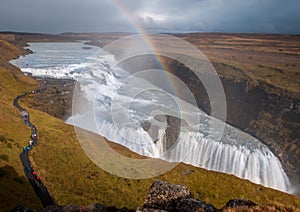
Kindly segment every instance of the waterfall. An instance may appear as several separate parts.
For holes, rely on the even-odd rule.
[[[166,128],[167,124],[157,129],[157,139],[153,139],[141,125],[142,120],[152,121],[156,116],[151,111],[159,110],[168,112],[172,111],[176,118],[176,108],[171,101],[160,93],[151,92],[157,88],[145,79],[131,77],[134,84],[127,87],[123,80],[131,74],[119,68],[111,70],[110,66],[114,61],[114,56],[104,52],[91,60],[87,58],[95,54],[100,49],[95,47],[90,50],[82,49],[85,45],[81,43],[31,43],[30,47],[36,54],[30,54],[11,62],[18,66],[25,72],[31,73],[35,76],[44,76],[58,78],[72,78],[76,80],[83,99],[78,100],[81,104],[78,110],[73,111],[73,115],[66,122],[97,133],[105,137],[109,140],[120,144],[139,154],[155,158],[159,158],[173,162],[182,162],[206,169],[232,174],[259,184],[286,192],[291,192],[291,186],[288,178],[284,171],[278,158],[272,153],[268,147],[255,138],[225,123],[221,123],[226,126],[220,140],[216,135],[218,130],[210,127],[210,121],[222,122],[211,117],[195,107],[187,106],[179,112],[184,114],[184,119],[188,124],[180,129],[177,139],[170,148],[166,150]],[[154,89],[149,89],[145,92],[132,98],[132,94],[147,86]],[[188,121],[189,117],[200,116],[199,121],[195,122]],[[89,105],[96,111],[88,111]],[[111,110],[113,105],[117,105],[115,110]],[[130,119],[122,118],[129,114]],[[160,78],[154,74],[153,79]],[[115,123],[114,116],[119,118]],[[90,123],[96,121],[96,126]],[[177,99],[176,103],[182,101]]]
[[[171,147],[170,151],[164,152],[164,137],[159,135],[160,139],[154,144],[149,135],[141,128],[137,130],[129,128],[118,131],[109,123],[103,123],[97,132],[104,136],[108,139],[127,147],[133,151],[146,156],[156,158],[160,158],[172,162],[182,162],[206,169],[231,174],[244,179],[247,179],[255,183],[279,190],[289,192],[291,188],[289,180],[283,169],[279,160],[269,149],[269,148],[261,143],[256,139],[242,132],[237,132],[243,134],[246,140],[252,139],[252,142],[247,145],[241,145],[238,140],[228,142],[229,135],[225,135],[219,143],[209,138],[198,132],[191,132],[185,131],[180,133],[177,142]],[[238,131],[237,129],[227,126],[231,130]],[[160,131],[160,135],[164,135],[164,131]]]

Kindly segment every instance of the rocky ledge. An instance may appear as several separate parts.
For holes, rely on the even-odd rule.
[[[257,206],[257,204],[249,200],[235,199],[237,200],[230,200],[222,209],[218,209],[214,206],[205,202],[195,198],[191,192],[189,188],[183,185],[171,184],[167,182],[163,181],[155,181],[150,188],[147,196],[143,206],[135,211],[141,212],[164,211],[192,212],[190,211],[207,211],[209,212],[226,210],[229,208],[247,207],[248,208]]]
[[[95,204],[87,206],[71,205],[63,206],[55,205],[51,205],[43,209],[44,212],[81,212],[85,211],[92,212],[130,212],[134,211],[139,212],[158,212],[169,211],[184,212],[203,211],[207,212],[222,211],[248,211],[252,210],[259,211],[264,211],[265,208],[263,208],[257,204],[249,200],[239,199],[235,199],[229,200],[223,208],[219,209],[212,205],[198,199],[194,197],[192,193],[189,188],[183,185],[173,184],[164,181],[156,180],[152,185],[149,190],[143,206],[136,209],[136,210],[125,208],[119,209],[113,206],[112,207],[108,207],[101,204]],[[13,211],[23,212],[27,212],[34,211],[22,206],[17,206]]]

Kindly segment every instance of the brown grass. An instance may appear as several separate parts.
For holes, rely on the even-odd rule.
[[[299,73],[300,62],[299,58],[300,54],[300,36],[266,35],[229,34],[215,34],[213,35],[207,34],[181,35],[178,36],[190,42],[202,51],[208,58],[211,62],[218,63],[224,63],[242,70],[243,74],[241,75],[237,72],[228,72],[218,68],[217,71],[222,77],[233,77],[237,79],[245,79],[249,78],[253,81],[263,81],[273,85],[276,87],[293,92],[299,93],[300,87],[300,71]]]

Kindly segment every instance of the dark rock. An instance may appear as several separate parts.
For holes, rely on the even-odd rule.
[[[106,211],[107,208],[105,208],[107,207],[101,204],[94,204],[89,206],[83,207],[82,206],[83,211],[87,211],[96,212]]]
[[[62,119],[66,119],[72,115],[72,106],[73,92],[75,88],[75,81],[71,79],[63,79],[41,78],[36,78],[37,81],[41,86],[34,95],[34,99],[29,101],[29,106],[35,109],[37,109],[47,113],[58,118]]]
[[[150,188],[144,204],[142,208],[155,209],[171,211],[176,210],[177,205],[182,199],[193,198],[193,195],[187,187],[182,185],[171,184],[167,182],[161,181],[155,181]]]
[[[46,207],[43,209],[43,212],[58,212],[63,211],[64,206],[63,208],[63,206],[55,205],[50,205]]]
[[[47,212],[87,212],[132,212],[135,210],[126,209],[128,208],[123,208],[119,209],[113,206],[109,207],[104,206],[106,205],[98,204],[94,204],[87,206],[69,205],[65,206],[53,205],[48,206],[42,211]]]
[[[11,210],[11,212],[35,212],[35,210],[33,210],[24,206],[20,205],[18,205],[18,206]]]
[[[217,210],[214,206],[210,204],[206,204],[206,203],[196,199],[190,198],[188,199],[183,199],[179,202],[178,203],[176,207],[176,210],[182,212],[200,211],[211,212],[217,211]]]
[[[162,122],[166,122],[167,126],[165,130],[164,136],[163,139],[163,151],[166,152],[170,150],[177,141],[178,138],[180,133],[181,127],[182,125],[186,126],[187,124],[185,121],[179,118],[173,116],[167,115],[157,115],[153,118],[157,121]],[[153,140],[155,144],[159,138],[158,137],[158,133],[159,127],[155,125],[150,125],[152,124],[148,121],[142,121],[140,125],[151,137]]]
[[[171,116],[166,116],[167,120],[168,127],[167,128],[165,131],[164,142],[164,151],[167,151],[171,149],[174,144],[176,144],[178,138],[180,133],[181,127],[181,119]]]
[[[155,209],[141,208],[137,208],[136,212],[168,212],[165,210]]]
[[[184,175],[189,175],[194,171],[190,170],[189,170],[182,172]]]
[[[149,121],[143,121],[142,123],[141,121],[141,127],[145,130],[143,131],[148,131],[151,127],[151,125]]]
[[[92,49],[92,47],[85,46],[83,47],[82,48],[82,49],[86,49],[87,50]]]
[[[249,200],[239,199],[231,199],[233,200],[229,200],[224,207],[225,208],[230,208],[234,207],[245,206],[250,207],[257,206],[257,204]]]

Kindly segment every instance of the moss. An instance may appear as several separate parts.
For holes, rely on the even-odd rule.
[[[4,161],[8,161],[9,159],[9,157],[7,155],[3,154],[1,154],[0,157],[0,159]]]
[[[6,137],[4,135],[0,135],[0,142],[5,143],[7,142]]]
[[[13,144],[9,143],[5,146],[7,146],[7,148],[12,149],[12,145]]]

